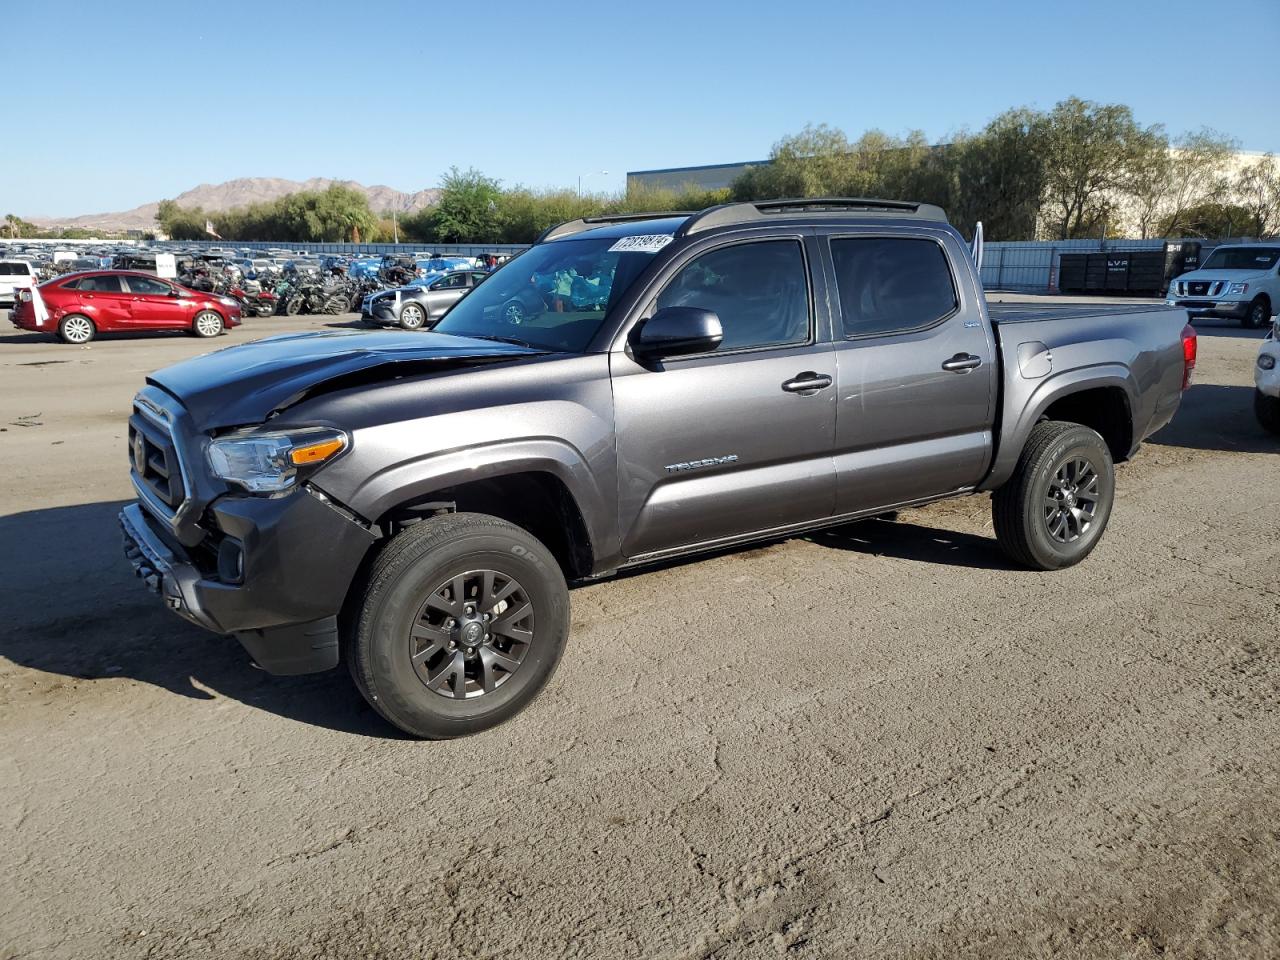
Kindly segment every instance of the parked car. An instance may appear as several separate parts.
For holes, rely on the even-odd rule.
[[[193,290],[155,276],[139,272],[112,270],[67,274],[42,284],[38,288],[48,314],[47,319],[37,318],[29,289],[22,294],[10,318],[16,328],[55,333],[66,343],[81,344],[91,341],[99,333],[110,332],[180,330],[202,337],[214,337],[241,323],[241,307],[236,299]]]
[[[0,261],[0,304],[15,305],[15,288],[28,288],[36,282],[37,274],[34,264],[25,260],[9,259]]]
[[[1183,310],[1164,307],[987,308],[974,260],[939,208],[899,201],[807,201],[726,204],[697,213],[562,224],[456,304],[431,333],[304,333],[221,350],[153,373],[135,401],[128,431],[137,501],[121,512],[126,551],[140,577],[178,614],[213,631],[234,634],[266,672],[303,673],[332,668],[345,656],[356,685],[384,718],[417,737],[452,737],[484,729],[515,715],[543,689],[565,647],[570,621],[566,581],[608,577],[619,570],[809,531],[943,498],[992,490],[995,538],[1016,562],[1043,571],[1073,565],[1091,554],[1107,525],[1115,494],[1114,466],[1175,415],[1194,362],[1196,339]],[[503,305],[538,275],[606,277],[607,296],[572,311],[562,302],[509,324]],[[797,643],[827,643],[798,624]]]
[[[1177,278],[1171,283],[1166,303],[1187,309],[1192,319],[1209,316],[1238,319],[1245,328],[1258,328],[1266,325],[1280,304],[1280,243],[1221,245],[1215,248],[1200,268]]]
[[[398,325],[407,330],[430,329],[449,308],[490,275],[482,271],[466,270],[444,274],[424,284],[415,284],[374,292],[363,299],[361,306],[361,317],[367,322]]]
[[[1280,436],[1280,319],[1278,319],[1260,348],[1255,367],[1255,393],[1254,404],[1256,417],[1261,425],[1273,434]]]

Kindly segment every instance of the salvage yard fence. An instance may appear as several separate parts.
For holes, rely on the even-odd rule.
[[[1063,254],[1149,251],[1163,251],[1166,241],[1162,239],[1138,240],[1114,240],[1083,239],[1079,240],[989,242],[985,244],[981,277],[985,289],[1021,292],[1057,292],[1060,272],[1060,259]],[[442,255],[475,256],[494,254],[510,256],[527,249],[527,244],[358,243],[301,243],[226,241],[194,241],[183,245],[256,250],[281,249],[312,254],[365,255],[431,253]],[[1220,243],[1240,242],[1242,238],[1229,240],[1200,240],[1202,258]]]

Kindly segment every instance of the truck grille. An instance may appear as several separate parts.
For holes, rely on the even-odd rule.
[[[1185,293],[1192,296],[1209,296],[1216,295],[1219,291],[1221,287],[1221,282],[1199,281],[1192,281],[1184,283],[1186,288]]]
[[[179,459],[174,441],[167,428],[157,424],[136,406],[128,425],[128,448],[131,470],[136,482],[153,494],[172,514],[183,503],[186,493]]]

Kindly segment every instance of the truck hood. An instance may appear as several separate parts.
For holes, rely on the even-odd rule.
[[[1230,282],[1258,282],[1266,276],[1266,271],[1256,272],[1245,270],[1198,270],[1178,276],[1174,282],[1200,282],[1204,281],[1215,282],[1221,281]]]
[[[318,391],[366,382],[540,355],[545,352],[512,344],[436,333],[337,331],[276,336],[219,350],[152,373],[146,380],[182,401],[200,430],[258,423]]]

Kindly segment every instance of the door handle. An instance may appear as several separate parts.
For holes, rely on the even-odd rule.
[[[805,371],[786,381],[781,384],[781,389],[786,392],[801,393],[816,391],[830,386],[833,382],[831,377],[827,375],[820,375],[812,371]]]
[[[965,373],[981,365],[982,361],[980,357],[965,353],[958,353],[941,364],[942,369],[947,371],[959,373]]]

